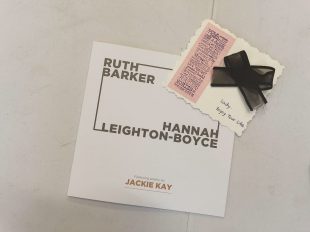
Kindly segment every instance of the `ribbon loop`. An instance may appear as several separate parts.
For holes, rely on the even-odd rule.
[[[238,87],[242,94],[248,107],[252,111],[261,105],[268,103],[262,91],[263,90],[270,90],[273,86],[273,79],[275,71],[274,67],[264,66],[251,66],[247,55],[245,51],[240,51],[240,52],[232,54],[228,56],[224,57],[224,62],[226,67],[214,67],[213,72],[211,86],[216,87]]]

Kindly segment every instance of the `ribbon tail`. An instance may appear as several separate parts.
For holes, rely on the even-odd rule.
[[[239,89],[241,93],[242,94],[245,101],[247,105],[251,112],[252,110],[253,112],[253,107],[248,97],[247,96],[247,89],[241,86],[238,86]]]
[[[259,94],[265,105],[267,102],[267,100],[264,95],[262,91],[260,91],[262,90],[258,88],[257,91]]]
[[[240,86],[238,86],[244,98],[246,103],[250,110],[251,111],[252,111],[262,105],[267,103],[267,100],[264,95],[262,91],[258,88],[251,88]]]

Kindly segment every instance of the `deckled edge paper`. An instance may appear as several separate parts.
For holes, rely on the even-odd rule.
[[[277,83],[277,78],[281,75],[284,68],[279,62],[273,59],[268,55],[259,51],[258,49],[253,47],[243,39],[236,36],[226,29],[224,29],[214,22],[210,20],[205,20],[190,41],[184,52],[182,52],[181,57],[174,69],[170,77],[164,84],[168,90],[195,108],[209,115],[212,119],[217,120],[223,125],[228,127],[240,136],[254,116],[257,111],[250,111],[247,106],[242,95],[237,87],[223,87],[219,88],[210,86],[212,74],[212,70],[214,66],[224,66],[223,62],[223,58],[228,55],[244,50],[247,52],[251,65],[265,65],[274,67],[276,71],[274,77],[273,86]],[[190,73],[193,68],[198,75]],[[267,96],[270,91],[263,91]]]

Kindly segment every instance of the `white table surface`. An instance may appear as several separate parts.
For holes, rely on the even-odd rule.
[[[214,0],[158,0],[154,1],[138,0],[127,1],[87,0],[1,0],[0,11],[0,155],[0,232],[44,232],[125,231],[142,232],[146,231],[197,232],[207,231],[218,232],[260,231],[269,232],[310,232],[310,125],[309,121],[310,77],[310,2],[306,0]],[[92,43],[95,40],[178,54],[184,49],[190,37],[204,18],[212,18],[222,25],[280,61],[287,67],[273,92],[269,104],[259,111],[242,137],[236,137],[235,142],[226,214],[225,218],[130,206],[70,198],[66,196],[70,173]]]

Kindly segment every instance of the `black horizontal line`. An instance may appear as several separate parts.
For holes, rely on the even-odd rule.
[[[149,65],[148,64],[136,63],[139,65],[149,67],[161,69],[168,70],[172,70],[174,69],[164,67]]]

